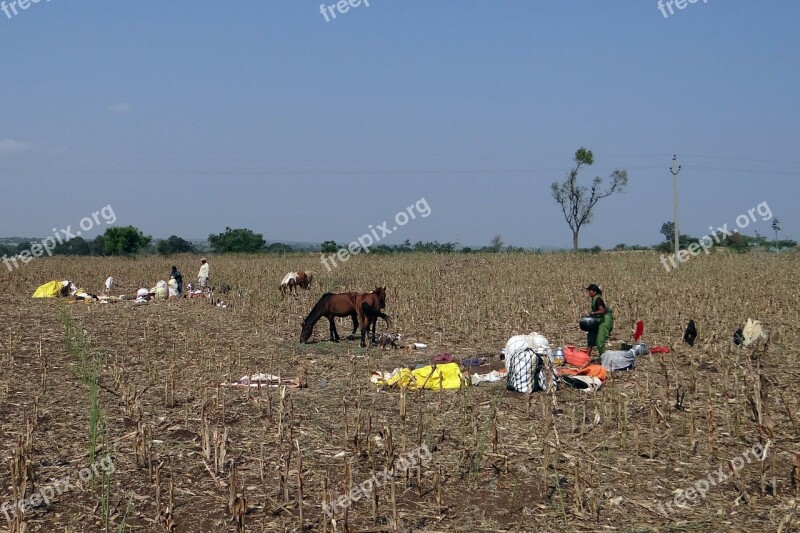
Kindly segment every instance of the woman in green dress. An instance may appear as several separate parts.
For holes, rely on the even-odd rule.
[[[591,316],[595,318],[600,322],[597,330],[587,332],[587,344],[589,352],[589,356],[591,357],[593,347],[597,346],[600,356],[606,351],[606,343],[613,328],[613,316],[602,297],[602,290],[595,284],[591,284],[586,287],[587,294],[591,299],[591,312],[586,316]]]

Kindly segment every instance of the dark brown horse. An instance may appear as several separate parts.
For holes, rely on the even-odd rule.
[[[324,317],[328,318],[330,327],[330,340],[334,342],[338,342],[340,338],[336,329],[334,317],[344,317],[351,316],[353,323],[353,329],[352,334],[354,335],[358,327],[358,319],[355,304],[355,299],[358,293],[352,292],[346,293],[325,293],[314,306],[308,316],[303,320],[300,339],[301,344],[307,342],[313,332],[313,328],[317,321]]]
[[[335,343],[340,340],[335,324],[334,317],[345,317],[350,316],[353,322],[352,336],[358,330],[358,313],[355,300],[360,296],[365,296],[354,292],[347,293],[327,293],[322,296],[302,323],[300,342],[305,344],[311,336],[315,325],[322,317],[328,318],[330,329],[330,340]],[[378,310],[378,315],[373,318],[380,316],[388,322],[388,317]],[[368,305],[366,313],[373,316],[372,307]],[[373,324],[373,343],[375,335],[375,319]],[[385,289],[382,302],[385,304]]]
[[[370,293],[356,295],[355,305],[361,330],[361,334],[360,347],[366,347],[365,336],[371,325],[372,327],[372,335],[371,342],[375,345],[376,341],[375,331],[378,318],[383,318],[389,328],[390,324],[388,316],[381,312],[385,305],[386,287],[378,287]]]

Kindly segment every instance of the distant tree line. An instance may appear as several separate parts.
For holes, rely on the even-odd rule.
[[[208,235],[208,247],[196,244],[175,235],[162,239],[153,240],[151,236],[132,226],[107,228],[104,234],[88,240],[78,236],[55,246],[53,255],[76,256],[129,256],[156,254],[164,256],[186,253],[250,253],[283,254],[313,251],[328,254],[337,253],[339,249],[346,248],[347,244],[338,244],[332,240],[325,241],[317,247],[298,247],[283,243],[267,244],[262,234],[243,228],[234,229],[229,227],[222,233]],[[412,253],[452,254],[489,253],[542,253],[543,249],[506,246],[501,235],[496,235],[487,246],[479,247],[462,246],[456,242],[418,241],[412,244],[408,239],[401,244],[379,244],[369,248],[370,253],[378,255]],[[791,239],[771,240],[757,233],[754,237],[736,233],[714,242],[714,246],[741,252],[756,249],[789,249],[797,246],[797,242]],[[612,251],[641,250],[655,250],[663,253],[673,251],[674,223],[666,222],[660,227],[664,240],[653,246],[617,244]],[[35,240],[13,239],[12,243],[0,244],[0,255],[13,256],[30,249]],[[699,238],[682,234],[679,239],[681,249],[685,249],[694,243],[699,243]],[[578,248],[579,253],[598,253],[604,251],[599,245],[591,248]]]
[[[754,249],[768,249],[777,247],[777,249],[789,249],[797,246],[797,242],[791,239],[771,240],[757,232],[755,236],[749,236],[736,232],[726,236],[712,236],[714,247],[724,248],[739,252],[744,252]],[[663,241],[653,247],[657,252],[674,252],[674,237],[675,233],[674,222],[669,221],[662,224],[660,232],[664,237]],[[680,233],[678,241],[680,249],[686,249],[693,244],[700,244],[701,237],[696,237]]]

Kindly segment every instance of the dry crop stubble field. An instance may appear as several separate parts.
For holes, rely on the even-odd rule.
[[[115,294],[133,294],[139,286],[152,287],[176,263],[190,283],[199,262],[196,256],[136,258],[47,258],[2,275],[0,410],[2,502],[23,498],[110,453],[115,469],[21,514],[7,527],[20,531],[351,531],[797,531],[800,464],[800,372],[797,368],[799,310],[796,256],[712,254],[698,257],[667,274],[654,253],[357,256],[328,273],[315,255],[210,257],[213,284],[223,280],[233,287],[226,309],[201,300],[158,302],[135,308],[130,302],[105,305],[32,300],[36,286],[52,279],[70,279],[90,291],[99,291],[106,276],[116,277]],[[628,342],[635,320],[643,319],[647,344],[672,346],[672,354],[640,356],[634,372],[615,374],[596,395],[563,388],[554,394],[521,395],[505,391],[501,383],[441,392],[377,391],[369,381],[371,371],[428,362],[434,353],[488,357],[494,369],[507,337],[537,330],[555,345],[586,343],[576,321],[589,305],[581,287],[598,282],[615,314],[615,339]],[[311,344],[299,345],[300,322],[324,291],[367,291],[385,285],[392,330],[430,347],[419,351],[360,349],[356,340],[329,343],[326,320],[317,323]],[[322,508],[422,444],[429,447],[431,458],[327,519]],[[756,445],[767,447],[766,461],[753,461],[691,502],[662,514],[660,505]],[[299,389],[235,389],[219,385],[256,371],[301,378],[307,387]],[[746,351],[731,344],[732,333],[750,317],[760,319],[772,336],[768,346]],[[277,287],[285,272],[298,269],[317,272],[310,291],[281,300]],[[693,349],[679,342],[689,318],[696,320],[700,338]],[[349,321],[337,320],[340,334],[350,333]]]

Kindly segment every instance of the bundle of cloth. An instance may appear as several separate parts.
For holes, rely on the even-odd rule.
[[[157,282],[155,287],[150,289],[151,293],[155,294],[155,298],[158,300],[166,300],[169,295],[169,288],[167,282],[163,280]]]
[[[507,370],[507,389],[515,392],[528,393],[547,390],[552,386],[553,390],[557,389],[558,383],[558,378],[551,366],[545,364],[552,354],[549,342],[546,338],[535,331],[527,335],[518,335],[510,337],[501,353]]]
[[[609,371],[624,371],[633,370],[635,366],[636,357],[649,354],[649,347],[645,344],[637,344],[626,350],[606,350],[601,356],[601,365]]]

